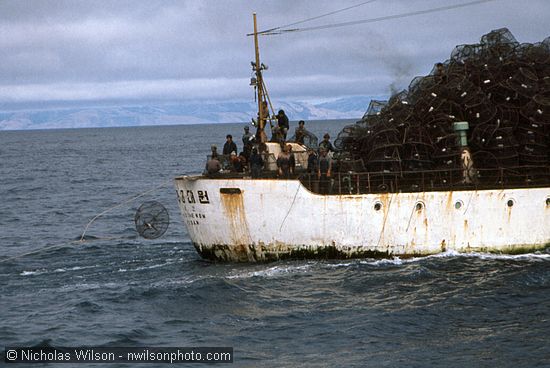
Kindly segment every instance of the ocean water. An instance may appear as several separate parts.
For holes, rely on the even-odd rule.
[[[0,351],[5,346],[230,346],[234,348],[234,366],[245,367],[550,367],[550,251],[517,256],[445,254],[409,260],[288,261],[263,264],[218,264],[204,261],[196,254],[180,219],[172,177],[201,171],[211,144],[223,145],[226,133],[232,133],[241,147],[242,124],[216,125],[0,132]],[[136,236],[133,221],[135,210],[145,200],[157,200],[168,208],[172,220],[165,236],[149,241]],[[154,187],[151,193],[118,207],[96,220],[88,229],[85,243],[76,242],[92,217]],[[326,130],[333,138],[344,124],[336,122],[310,122],[308,128],[321,136]]]

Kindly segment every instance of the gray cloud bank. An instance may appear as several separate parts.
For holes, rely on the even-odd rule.
[[[285,24],[356,4],[360,1],[221,1],[39,1],[24,0],[0,2],[0,46],[2,53],[0,64],[0,110],[45,107],[49,105],[106,103],[110,104],[191,101],[250,101],[254,93],[248,85],[253,49],[252,38],[244,36],[252,30],[252,12],[257,12],[261,30]],[[390,86],[403,89],[415,75],[428,74],[434,62],[447,59],[456,44],[476,43],[482,35],[494,29],[508,27],[520,42],[542,41],[549,33],[550,2],[546,0],[499,0],[451,11],[349,27],[260,38],[262,59],[270,67],[265,76],[271,94],[280,100],[308,99],[317,101],[351,95],[376,96],[390,93]],[[371,18],[441,6],[441,0],[379,0],[343,13],[320,19],[305,26]],[[451,0],[444,4],[461,3],[465,0]]]

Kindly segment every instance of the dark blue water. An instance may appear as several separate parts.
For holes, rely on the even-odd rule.
[[[228,132],[240,139],[243,125],[213,125],[134,128],[12,132],[0,132],[0,261],[47,246],[51,249],[0,263],[0,350],[9,345],[32,346],[232,346],[235,350],[235,366],[334,367],[550,367],[550,251],[520,256],[459,255],[451,254],[412,260],[294,261],[254,265],[214,264],[199,259],[179,218],[175,191],[171,184],[106,214],[91,225],[85,243],[76,243],[90,219],[102,211],[181,174],[201,171],[211,143],[222,145]],[[147,240],[136,237],[132,218],[137,207],[145,200],[158,200],[166,206],[172,217],[169,230],[161,239]],[[325,122],[309,125],[318,134],[328,131],[334,137],[343,124]]]

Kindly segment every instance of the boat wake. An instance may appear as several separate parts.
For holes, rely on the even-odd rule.
[[[227,279],[237,279],[259,277],[263,277],[270,278],[277,277],[289,274],[301,273],[308,272],[311,268],[313,264],[307,264],[303,265],[297,265],[273,266],[266,269],[241,273],[232,274],[225,277]]]
[[[398,257],[387,259],[358,259],[350,261],[331,261],[328,263],[325,261],[314,262],[310,261],[306,264],[300,263],[296,260],[296,264],[290,264],[271,266],[261,269],[252,271],[231,273],[224,278],[231,280],[235,279],[258,278],[272,278],[283,277],[303,273],[313,273],[324,269],[347,268],[361,266],[388,267],[395,266],[400,266],[417,263],[421,263],[436,259],[464,259],[495,260],[530,262],[550,261],[550,254],[542,253],[532,253],[516,255],[495,254],[483,253],[461,253],[453,251],[448,251],[443,253],[428,256],[408,258],[403,259]],[[256,264],[253,268],[257,268]]]

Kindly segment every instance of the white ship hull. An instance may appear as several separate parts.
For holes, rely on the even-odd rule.
[[[352,195],[320,195],[310,192],[297,180],[214,179],[184,176],[175,179],[179,205],[183,219],[195,248],[204,258],[223,261],[264,261],[291,258],[338,258],[410,256],[428,255],[446,251],[516,253],[532,251],[550,246],[550,188],[370,194]]]

